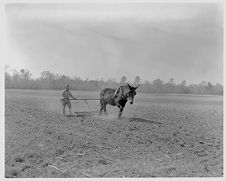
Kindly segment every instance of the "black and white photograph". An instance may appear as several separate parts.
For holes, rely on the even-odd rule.
[[[126,178],[143,178],[147,179],[156,178],[224,178],[223,129],[223,13],[223,3],[215,1],[199,2],[167,2],[127,1],[106,1],[94,2],[70,1],[32,2],[9,1],[4,3],[4,66],[3,70],[4,104],[4,119],[2,123],[4,132],[4,153],[3,158],[4,178],[113,178],[117,179]]]

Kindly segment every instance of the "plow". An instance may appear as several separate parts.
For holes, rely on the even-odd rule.
[[[68,100],[73,101],[84,101],[87,106],[88,111],[80,111],[74,112],[74,114],[65,115],[68,117],[81,117],[92,116],[96,113],[98,112],[96,111],[92,111],[92,110],[89,105],[88,102],[88,101],[93,100],[99,100],[101,99],[89,98],[81,98],[71,99],[71,98]],[[59,99],[62,101],[65,99]]]

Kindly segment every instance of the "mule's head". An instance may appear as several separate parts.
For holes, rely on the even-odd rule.
[[[129,88],[129,90],[127,94],[128,100],[130,100],[130,104],[133,104],[133,101],[136,94],[136,89],[139,87],[135,87],[128,85],[130,84],[127,84]]]

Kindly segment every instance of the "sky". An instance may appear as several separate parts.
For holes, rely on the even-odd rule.
[[[122,76],[126,76],[128,81],[133,82],[135,76],[140,76],[142,81],[148,80],[149,81],[159,78],[166,82],[173,78],[179,83],[184,80],[190,83],[199,83],[202,81],[210,81],[213,83],[223,83],[223,12],[220,4],[210,3],[107,3],[55,3],[45,4],[31,3],[11,3],[5,5],[6,23],[5,29],[6,33],[7,59],[6,64],[18,70],[22,68],[29,69],[32,73],[33,78],[39,77],[42,71],[48,70],[54,73],[63,74],[73,77],[76,76],[85,79],[99,79],[103,78],[105,80],[115,78],[118,82]]]

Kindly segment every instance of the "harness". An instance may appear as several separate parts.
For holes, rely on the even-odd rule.
[[[130,94],[130,92],[129,92],[125,94],[124,95],[124,91],[121,87],[120,85],[120,87],[116,89],[115,94],[115,96],[118,95],[118,94],[121,88],[122,94],[121,93],[120,98],[125,99],[127,100]]]
[[[121,99],[122,100],[128,101],[128,97],[130,96],[131,91],[130,91],[125,94],[123,89],[121,85],[120,87],[116,89],[115,93],[114,97],[115,95],[115,99],[117,97]],[[124,107],[124,104],[122,108],[122,105],[118,102],[121,100],[117,100],[119,101],[115,102],[117,106],[121,109]],[[118,95],[120,90],[121,90],[121,94],[119,95]]]

